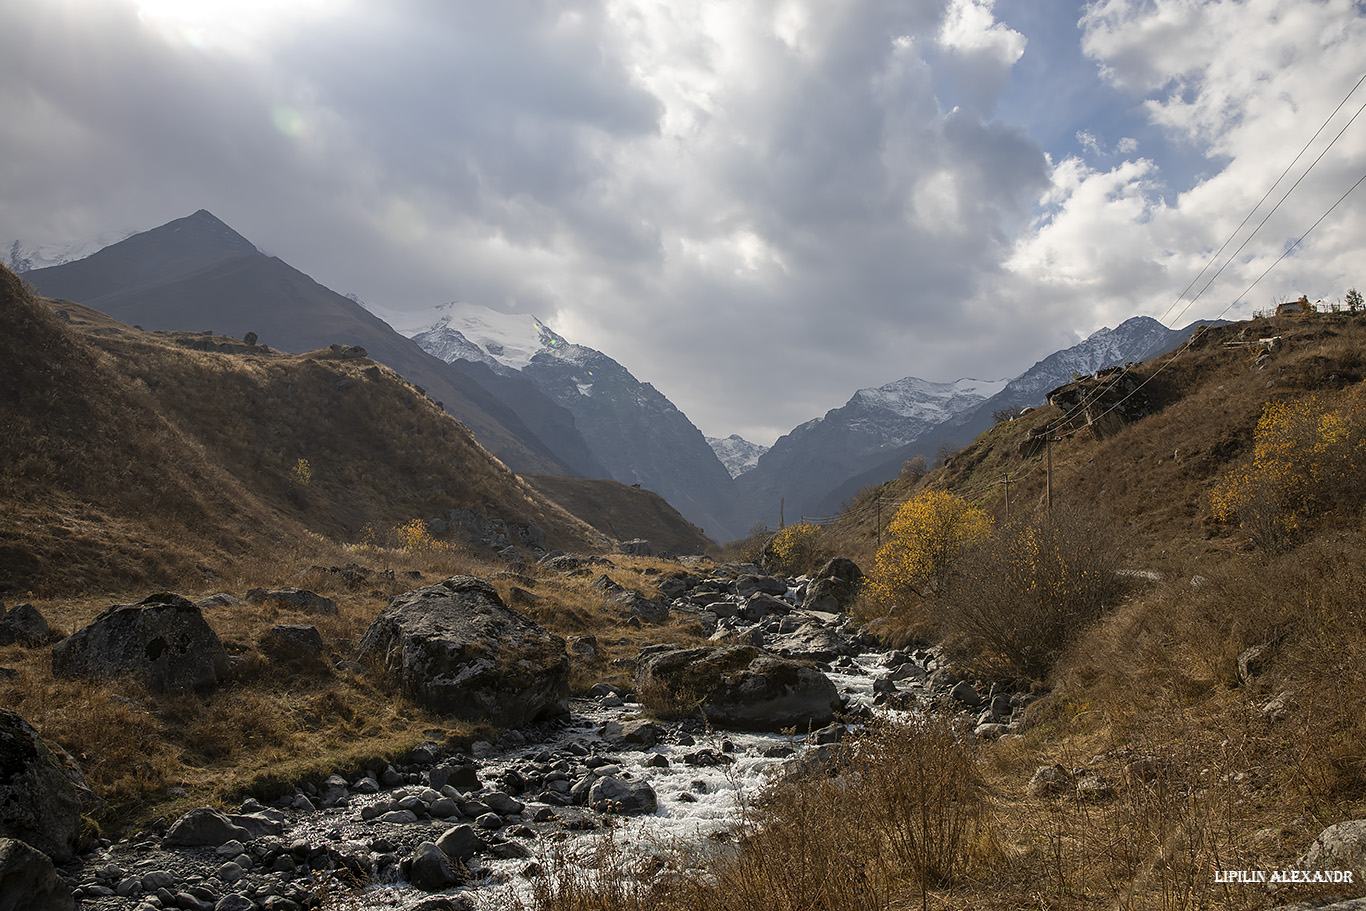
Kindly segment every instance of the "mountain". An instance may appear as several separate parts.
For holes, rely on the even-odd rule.
[[[1047,393],[1078,376],[1091,374],[1101,369],[1149,359],[1171,351],[1183,344],[1198,327],[1211,324],[1204,320],[1175,331],[1151,317],[1134,317],[1113,328],[1102,328],[1078,344],[1050,354],[974,407],[962,411],[940,424],[927,428],[917,436],[885,454],[877,464],[849,476],[828,488],[817,500],[816,510],[822,514],[835,511],[864,487],[881,483],[897,476],[906,461],[917,456],[932,458],[943,448],[957,449],[992,427],[997,414],[1042,404]]]
[[[425,350],[448,362],[480,366],[500,376],[525,378],[573,415],[576,427],[594,459],[604,467],[609,478],[626,484],[638,484],[663,496],[680,513],[716,539],[729,540],[739,536],[733,515],[734,481],[698,429],[657,389],[636,379],[626,368],[600,351],[569,342],[532,315],[503,314],[481,307],[445,305],[437,322],[412,336]]]
[[[753,469],[737,478],[744,518],[753,522],[762,521],[775,527],[780,519],[788,522],[825,513],[820,496],[844,479],[884,460],[886,454],[912,441],[930,429],[976,407],[1003,387],[1006,382],[963,379],[950,383],[934,383],[911,376],[879,387],[859,389],[845,405],[802,425],[780,438],[758,461]]]
[[[735,433],[725,438],[706,437],[707,442],[730,474],[734,478],[755,467],[759,459],[770,448],[748,441]]]
[[[133,229],[103,233],[78,241],[63,243],[35,245],[26,244],[20,239],[16,239],[7,247],[6,264],[14,273],[23,273],[36,269],[59,265],[85,258],[103,248],[126,239],[136,233]]]
[[[277,258],[263,255],[253,244],[204,209],[191,215],[130,237],[77,261],[27,272],[24,277],[43,295],[87,304],[122,321],[152,329],[213,330],[238,337],[254,332],[265,345],[297,353],[338,344],[364,347],[369,355],[419,386],[468,427],[484,445],[516,471],[556,474],[576,473],[505,404],[476,381],[430,355],[355,302],[327,288]]]

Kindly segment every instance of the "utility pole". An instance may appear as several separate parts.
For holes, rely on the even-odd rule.
[[[1007,472],[1004,479],[1006,517],[1008,521],[1010,517],[1010,505],[1009,494],[1010,476]]]
[[[1050,432],[1045,438],[1047,459],[1047,513],[1051,522],[1053,501],[1052,469],[1051,446],[1055,440]]]
[[[780,498],[780,520],[779,524],[780,530],[784,528],[784,516],[785,498]]]
[[[876,506],[877,546],[880,551],[881,545],[881,501],[880,497],[876,501]]]

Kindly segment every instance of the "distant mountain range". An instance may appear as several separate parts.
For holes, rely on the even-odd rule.
[[[530,314],[506,314],[479,307],[443,304],[425,327],[401,335],[357,300],[333,292],[276,258],[268,256],[207,211],[201,211],[138,235],[105,235],[117,241],[84,258],[38,268],[29,267],[75,255],[101,242],[37,248],[15,242],[9,252],[41,294],[87,304],[126,322],[152,329],[209,330],[241,337],[253,331],[263,344],[298,353],[335,344],[358,345],[417,385],[469,427],[479,441],[519,474],[608,479],[653,490],[692,522],[720,541],[739,537],[755,525],[833,514],[861,488],[894,478],[908,458],[960,447],[991,426],[997,413],[1041,404],[1046,393],[1077,375],[1154,356],[1177,347],[1198,324],[1175,331],[1148,317],[1137,317],[1046,357],[1012,380],[962,380],[940,384],[912,377],[856,391],[844,405],[797,427],[766,449],[736,436],[707,439],[667,397],[604,353],[565,339]]]
[[[935,457],[941,449],[957,450],[994,425],[996,414],[1042,404],[1048,392],[1076,378],[1109,367],[1150,359],[1178,348],[1199,326],[1213,324],[1202,320],[1176,331],[1149,317],[1134,317],[1113,328],[1102,328],[1078,344],[1046,356],[982,402],[929,429],[911,441],[882,454],[877,463],[850,475],[818,496],[810,509],[817,514],[834,513],[864,487],[895,478],[906,461],[916,456]]]
[[[984,381],[966,378],[950,383],[933,383],[911,376],[879,387],[858,390],[845,405],[793,429],[758,459],[753,469],[736,477],[744,517],[755,522],[762,521],[776,528],[781,515],[783,521],[798,521],[802,515],[820,515],[823,497],[838,482],[879,462],[890,452],[913,442],[930,430],[981,404],[1007,384],[1004,380]]]
[[[504,314],[481,307],[450,304],[441,308],[435,323],[411,335],[427,352],[464,369],[481,368],[497,376],[525,378],[573,416],[576,428],[594,460],[606,468],[606,477],[627,484],[638,484],[663,496],[673,507],[712,536],[722,540],[740,536],[733,519],[734,495],[732,477],[700,432],[670,400],[650,384],[640,382],[618,362],[599,351],[569,342],[532,315]]]

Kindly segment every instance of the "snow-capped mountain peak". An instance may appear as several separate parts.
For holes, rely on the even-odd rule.
[[[106,247],[120,242],[139,232],[131,229],[106,232],[79,240],[64,243],[28,244],[19,239],[15,240],[3,250],[4,262],[14,272],[19,273],[64,264],[85,258]]]
[[[921,421],[933,421],[937,416],[941,420],[963,410],[968,404],[988,398],[1001,390],[1008,383],[1006,379],[985,381],[967,378],[947,383],[935,383],[915,377],[906,377],[883,386],[859,389],[850,400],[850,404],[858,403],[868,407]]]
[[[706,441],[715,453],[732,477],[737,477],[755,466],[762,455],[770,448],[750,441],[736,434],[723,438],[706,437]]]
[[[546,351],[555,352],[570,347],[566,340],[553,331],[534,315],[502,313],[485,307],[448,303],[436,308],[439,316],[434,323],[412,334],[413,338],[425,347],[434,344],[442,350],[431,352],[447,360],[450,353],[461,359],[484,362],[497,369],[519,371],[527,366],[535,355]]]

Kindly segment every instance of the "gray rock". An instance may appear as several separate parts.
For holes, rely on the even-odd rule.
[[[503,816],[520,815],[525,808],[525,804],[500,791],[494,791],[484,796],[483,801],[493,812]]]
[[[840,634],[813,620],[799,620],[797,615],[790,619],[799,621],[793,630],[772,637],[768,640],[767,648],[774,653],[788,657],[820,662],[828,662],[840,657],[857,655],[859,650]]]
[[[627,541],[619,542],[617,546],[618,552],[628,555],[639,556],[654,556],[653,548],[650,542],[645,539],[637,538]]]
[[[1366,882],[1366,819],[1341,822],[1324,828],[1297,862],[1298,868],[1304,870],[1339,870],[1352,872],[1356,883]]]
[[[0,617],[0,646],[18,644],[29,647],[37,647],[46,643],[51,635],[49,626],[42,614],[29,603],[20,603]]]
[[[841,704],[834,684],[822,672],[790,660],[767,654],[751,646],[645,649],[638,658],[637,692],[660,690],[701,702],[701,710],[712,725],[739,729],[776,731],[788,727],[823,726],[833,719]]]
[[[1262,643],[1251,646],[1240,653],[1237,658],[1237,673],[1240,684],[1250,685],[1263,674],[1272,656],[1273,647],[1271,643]]]
[[[611,776],[599,777],[592,785],[588,794],[588,804],[594,809],[600,812],[621,815],[651,814],[656,810],[658,802],[656,792],[647,782],[636,780],[627,780]]]
[[[587,660],[594,660],[598,654],[598,644],[595,636],[586,635],[584,636],[569,636],[567,642],[570,653]]]
[[[613,721],[605,723],[602,732],[603,739],[614,749],[633,747],[642,749],[652,747],[664,736],[664,731],[659,725],[644,719],[634,719],[622,722]]]
[[[967,706],[975,708],[981,706],[984,700],[972,685],[965,681],[961,681],[954,686],[950,692],[951,697]]]
[[[205,597],[193,603],[202,610],[215,608],[230,607],[238,607],[245,606],[245,602],[227,593],[219,593]]]
[[[1071,776],[1058,766],[1042,766],[1037,769],[1027,786],[1027,793],[1031,796],[1047,796],[1060,794],[1067,790],[1071,782]]]
[[[226,678],[229,670],[228,656],[221,642],[195,605],[179,595],[163,593],[150,596],[135,604],[111,606],[96,617],[93,622],[55,645],[52,650],[53,674],[98,679],[127,675],[137,678],[155,692],[207,688]]]
[[[228,818],[232,824],[240,827],[247,831],[250,839],[281,835],[283,831],[286,816],[278,810],[272,809],[263,809],[250,813],[229,814]]]
[[[748,598],[757,593],[762,593],[774,596],[786,594],[788,587],[785,580],[773,576],[757,575],[741,575],[736,579],[735,588],[736,594],[744,598]]]
[[[201,846],[217,847],[231,841],[251,840],[251,834],[244,827],[236,825],[222,812],[210,807],[201,807],[190,811],[175,822],[168,831],[163,840],[163,845],[192,847]]]
[[[463,878],[452,865],[448,857],[435,843],[428,841],[416,846],[413,853],[405,862],[407,879],[417,888],[430,892],[439,891],[461,883]]]
[[[0,908],[4,911],[75,911],[76,901],[69,886],[58,874],[49,856],[22,841],[0,837]]]
[[[222,897],[214,906],[214,911],[255,911],[256,905],[252,899],[240,893],[234,893]]]
[[[332,615],[337,614],[337,605],[333,600],[310,591],[291,588],[277,590],[252,589],[247,592],[247,600],[251,602],[272,605],[282,609],[292,609],[310,613],[318,613]]]
[[[864,576],[859,567],[847,558],[837,557],[826,563],[815,575],[807,586],[802,602],[802,608],[833,612],[844,612],[856,597]]]
[[[360,658],[380,662],[418,702],[435,711],[469,720],[496,719],[500,725],[513,727],[569,712],[569,663],[564,640],[506,607],[493,587],[473,577],[459,576],[395,597],[365,633],[360,645]]]
[[[26,720],[12,711],[0,709],[0,836],[20,841],[62,863],[73,857],[80,830],[82,812],[95,809],[98,803],[70,756],[58,747],[49,746]]]
[[[487,849],[487,844],[471,825],[460,825],[447,830],[435,843],[449,858],[465,865],[475,855]]]
[[[769,593],[757,592],[748,596],[746,602],[738,609],[738,616],[749,622],[759,622],[770,616],[786,614],[792,610],[793,606]]]

